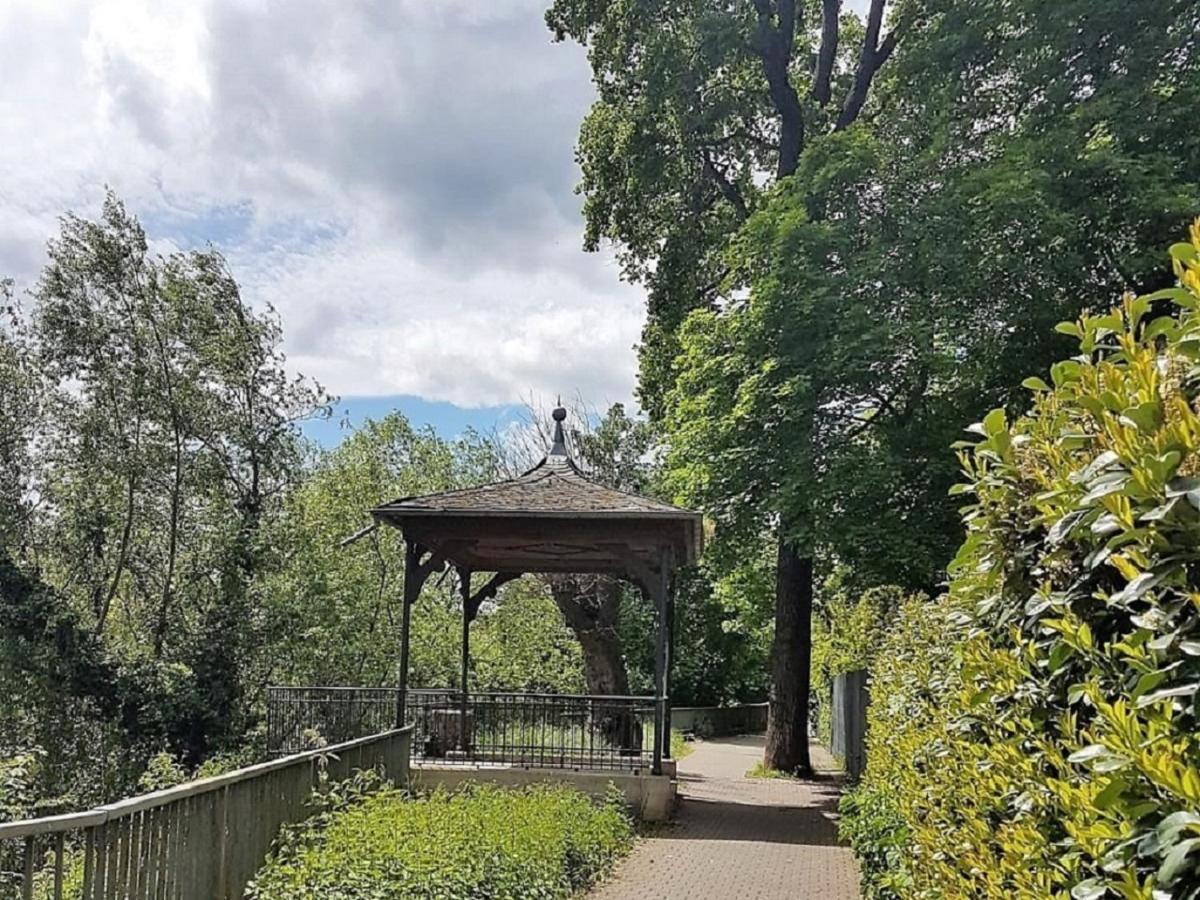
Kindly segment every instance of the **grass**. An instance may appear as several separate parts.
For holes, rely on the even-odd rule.
[[[683,759],[694,751],[694,742],[685,741],[682,732],[675,730],[671,730],[670,748],[671,758],[677,760]]]
[[[758,779],[778,779],[799,781],[804,779],[795,774],[767,767],[760,759],[751,769],[746,772],[746,777]]]
[[[248,896],[257,900],[314,900],[318,898],[438,898],[442,900],[525,900],[557,900],[578,895],[604,875],[631,846],[634,829],[621,801],[615,796],[601,804],[565,785],[538,785],[516,791],[489,785],[474,785],[452,792],[441,790],[417,798],[390,786],[363,796],[350,796],[303,825],[288,829],[268,864],[259,873]]]

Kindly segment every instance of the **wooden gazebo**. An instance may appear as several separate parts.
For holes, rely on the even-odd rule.
[[[545,459],[519,477],[477,487],[397,499],[370,510],[375,520],[402,530],[406,548],[397,709],[398,725],[405,725],[408,687],[409,649],[412,609],[428,576],[450,565],[458,571],[464,611],[462,641],[462,711],[466,722],[470,625],[484,601],[495,596],[499,586],[526,573],[602,574],[629,581],[654,603],[657,615],[653,772],[659,775],[670,744],[670,683],[674,605],[672,575],[679,566],[694,562],[702,546],[702,522],[698,513],[590,481],[569,454],[563,430],[566,410],[554,409],[554,441]],[[491,572],[491,577],[478,586],[472,586],[472,575]]]

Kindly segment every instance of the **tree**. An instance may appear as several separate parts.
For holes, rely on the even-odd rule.
[[[122,672],[177,698],[161,705],[157,735],[194,761],[243,739],[248,712],[243,677],[257,639],[255,583],[274,562],[260,536],[261,524],[278,510],[284,492],[300,467],[299,421],[325,411],[326,397],[318,385],[287,372],[277,317],[249,309],[222,258],[212,251],[153,256],[138,221],[110,194],[97,221],[67,215],[18,329],[29,366],[41,379],[43,413],[18,441],[31,459],[25,491],[39,501],[19,562],[35,570],[50,589],[62,595],[83,629],[101,639]]]
[[[377,420],[368,420],[334,448],[317,453],[270,529],[267,543],[283,549],[284,560],[262,585],[267,642],[257,656],[262,661],[253,683],[395,685],[404,553],[399,531],[378,527],[349,544],[344,541],[362,530],[366,510],[392,498],[476,485],[493,477],[496,464],[492,444],[470,433],[455,441],[442,440],[430,428],[416,429],[397,411]],[[579,691],[583,684],[580,651],[544,585],[529,578],[505,586],[497,599],[484,605],[472,628],[472,682],[476,689]],[[457,685],[460,676],[461,598],[453,580],[434,579],[426,585],[413,619],[411,683],[425,688]]]
[[[613,5],[595,0],[556,0],[545,16],[557,39],[571,38],[587,46],[599,97],[581,126],[578,154],[583,174],[586,249],[596,249],[605,238],[616,243],[627,279],[645,284],[649,292],[648,318],[641,349],[640,393],[643,404],[658,421],[676,350],[675,332],[689,310],[716,302],[726,270],[725,249],[729,239],[757,206],[764,186],[795,171],[804,148],[818,136],[849,129],[866,110],[870,88],[915,16],[894,15],[891,29],[885,29],[886,0],[872,0],[866,23],[841,11],[841,0],[823,0],[820,4],[775,0],[731,5],[701,0]]]
[[[650,310],[641,348],[640,396],[656,419],[665,419],[674,358],[680,353],[679,328],[692,310],[713,308],[728,282],[728,244],[764,196],[760,185],[794,175],[812,138],[847,131],[864,113],[872,83],[910,24],[906,6],[885,32],[885,0],[872,0],[865,23],[842,14],[839,0],[825,0],[818,15],[792,0],[761,0],[731,8],[703,0],[614,6],[587,0],[557,0],[546,16],[557,37],[571,36],[588,47],[599,98],[581,128],[579,151],[585,196],[586,248],[595,249],[603,237],[617,241],[626,277],[647,284]],[[787,516],[755,525],[775,531],[778,541],[776,625],[767,763],[785,770],[807,769],[807,682],[813,563],[802,511],[780,503]]]
[[[715,47],[749,46],[746,17],[705,7],[674,8],[661,24],[637,11],[611,10],[584,32],[606,104],[624,112],[592,113],[580,139],[592,243],[604,235],[622,243],[628,260],[651,260],[650,323],[642,350],[642,394],[665,425],[676,489],[702,503],[726,532],[774,533],[797,552],[780,554],[780,571],[807,583],[779,593],[803,606],[810,601],[812,565],[804,560],[848,563],[864,581],[930,588],[940,579],[958,527],[945,494],[954,474],[939,451],[953,439],[954,422],[970,420],[989,404],[1013,402],[1014,373],[1062,351],[1047,323],[1071,314],[1079,303],[1078,272],[1093,286],[1151,288],[1158,278],[1140,248],[1157,244],[1182,224],[1198,193],[1188,161],[1200,148],[1182,113],[1197,96],[1194,5],[1165,1],[1139,5],[1131,28],[1124,5],[932,2],[897,5],[888,34],[888,65],[856,69],[871,76],[849,79],[850,96],[865,82],[874,87],[853,126],[807,129],[794,167],[779,167],[786,143],[782,124],[772,145],[773,176],[739,182],[747,213],[721,219],[721,227],[686,226],[695,235],[688,264],[672,269],[671,255],[689,236],[671,231],[664,198],[697,181],[663,179],[659,193],[636,178],[662,159],[646,134],[706,134],[704,126],[727,126],[735,110],[760,122],[771,85],[742,80],[743,94],[717,91],[733,64],[698,69],[704,91],[692,93],[683,72]],[[793,630],[777,637],[775,685],[802,676],[804,615],[783,609],[776,622]],[[769,735],[768,761],[789,767],[796,759],[774,749],[785,744],[799,748],[804,711],[793,706],[790,741]],[[737,208],[714,187],[703,223]],[[597,133],[611,137],[607,150],[628,157],[590,160]],[[710,300],[701,303],[685,270],[704,273]],[[881,33],[869,16],[861,39],[866,47]],[[787,688],[787,698],[798,705],[802,692]]]

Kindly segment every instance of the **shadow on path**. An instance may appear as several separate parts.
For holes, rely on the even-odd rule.
[[[811,780],[747,778],[747,773],[762,756],[762,736],[744,736],[697,743],[693,753],[678,762],[680,803],[673,823],[649,828],[629,858],[618,869],[613,878],[593,893],[594,900],[703,900],[751,900],[818,898],[825,900],[855,900],[859,899],[857,869],[851,852],[837,840],[837,812],[841,780],[828,771]],[[827,770],[833,762],[823,750],[814,747],[814,764]]]

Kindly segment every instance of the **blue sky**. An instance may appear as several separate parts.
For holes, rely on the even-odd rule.
[[[489,434],[517,421],[524,408],[523,404],[515,404],[475,408],[463,408],[444,402],[429,401],[415,396],[398,395],[385,397],[346,397],[334,406],[334,415],[330,420],[307,422],[303,428],[305,435],[325,447],[335,446],[351,430],[368,418],[378,420],[394,410],[400,411],[414,426],[431,425],[440,436],[449,440],[456,439],[470,427],[483,434]]]

